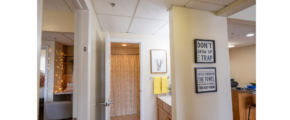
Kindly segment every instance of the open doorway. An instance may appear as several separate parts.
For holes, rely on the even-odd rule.
[[[139,44],[137,43],[120,43],[112,42],[111,45],[111,91],[110,95],[111,99],[115,103],[110,106],[111,108],[110,110],[111,120],[140,120],[140,63]]]
[[[39,120],[46,120],[54,118],[56,115],[52,114],[53,111],[58,111],[60,117],[55,118],[63,118],[68,120],[72,119],[72,115],[73,91],[73,85],[74,51],[74,33],[70,33],[54,32],[42,31],[42,47],[47,49],[41,50],[41,53],[45,53],[45,55],[41,55],[40,75],[42,75],[42,71],[47,76],[44,81],[41,76],[40,87],[40,95],[38,96],[43,96],[43,103],[41,97],[40,100]],[[45,72],[43,65],[42,65],[45,61]],[[60,111],[63,108],[67,110]],[[41,92],[42,89],[45,92]],[[43,56],[46,56],[45,59]],[[60,107],[64,105],[64,107]],[[68,114],[65,113],[70,113]]]

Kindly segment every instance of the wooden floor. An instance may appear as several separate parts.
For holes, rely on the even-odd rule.
[[[140,114],[133,114],[131,115],[125,115],[121,116],[111,117],[111,120],[140,120]]]

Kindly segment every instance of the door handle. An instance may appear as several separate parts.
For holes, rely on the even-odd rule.
[[[115,103],[113,101],[109,101],[107,102],[103,102],[100,104],[107,106],[111,106],[109,105]]]
[[[103,105],[107,106],[107,103],[105,102],[101,102],[101,105]]]
[[[109,101],[108,104],[109,107],[110,105],[111,104],[115,103],[113,101]]]

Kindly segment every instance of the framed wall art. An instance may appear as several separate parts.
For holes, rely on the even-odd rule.
[[[195,69],[195,81],[196,93],[200,93],[213,92],[217,92],[217,83],[216,72],[216,68],[214,67],[198,67],[196,68]]]
[[[194,42],[194,47],[195,59],[195,63],[214,63],[216,62],[215,47],[215,41],[213,40],[207,40],[199,39],[195,39]]]
[[[155,74],[162,73],[167,73],[167,54],[166,50],[155,49],[151,49],[150,51],[151,55],[151,58],[150,56],[151,60],[150,60],[151,62],[151,73]]]

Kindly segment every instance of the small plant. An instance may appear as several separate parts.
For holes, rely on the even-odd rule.
[[[168,90],[171,90],[171,83],[168,88]]]

